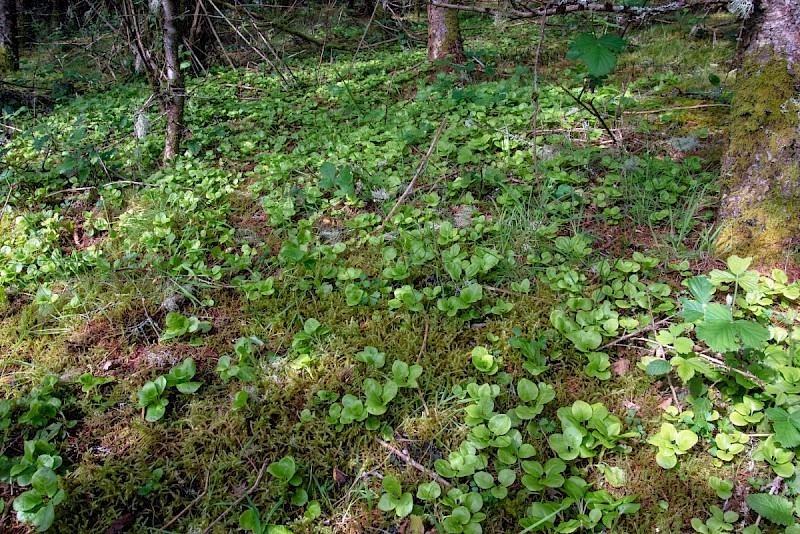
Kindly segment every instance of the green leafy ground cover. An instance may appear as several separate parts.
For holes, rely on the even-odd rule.
[[[677,108],[703,102],[724,103],[733,41],[715,38],[733,28],[726,19],[707,19],[711,31],[688,36],[689,22],[634,32],[614,74],[588,96],[625,139],[625,151],[558,84],[578,91],[586,68],[566,59],[568,39],[544,41],[535,145],[531,26],[511,25],[493,40],[490,23],[474,18],[467,46],[473,57],[467,68],[436,75],[420,50],[381,49],[329,61],[296,59],[292,84],[259,69],[219,70],[190,82],[186,152],[173,166],[157,168],[161,122],[153,109],[138,113],[148,94],[139,84],[74,98],[32,121],[23,112],[9,117],[20,131],[3,148],[6,167],[0,255],[2,376],[0,409],[3,528],[22,528],[16,520],[55,532],[364,532],[798,532],[800,477],[795,473],[800,436],[800,367],[796,307],[800,286],[781,270],[762,269],[714,247],[717,166],[724,106],[628,115],[624,111]],[[386,221],[444,119],[447,125],[412,193]]]

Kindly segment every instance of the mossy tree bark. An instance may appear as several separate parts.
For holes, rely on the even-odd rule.
[[[761,0],[747,22],[740,50],[741,58],[732,104],[730,145],[723,161],[722,185],[723,197],[722,210],[723,226],[718,243],[741,255],[754,256],[766,262],[775,262],[786,257],[800,247],[800,98],[800,4],[795,0]]]
[[[448,59],[454,63],[459,64],[465,61],[459,21],[458,11],[438,6],[428,3],[428,59],[431,61]]]
[[[16,70],[19,68],[19,47],[17,17],[16,0],[0,0],[0,74]]]

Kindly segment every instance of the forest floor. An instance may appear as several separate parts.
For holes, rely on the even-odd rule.
[[[718,247],[719,164],[725,145],[737,26],[730,16],[716,16],[634,28],[614,72],[594,90],[580,93],[586,70],[565,57],[576,23],[548,25],[535,72],[538,26],[464,18],[468,65],[436,73],[420,45],[403,48],[397,43],[348,54],[295,56],[281,77],[266,67],[216,70],[190,81],[185,152],[171,166],[159,166],[163,125],[141,79],[64,99],[52,111],[5,113],[9,137],[2,148],[5,209],[0,222],[0,408],[0,531],[25,532],[18,518],[42,522],[53,512],[51,532],[610,532],[798,532],[800,476],[794,474],[800,437],[800,366],[797,304],[800,291],[788,252],[785,266],[752,265]],[[24,63],[21,79],[32,78],[35,65]]]

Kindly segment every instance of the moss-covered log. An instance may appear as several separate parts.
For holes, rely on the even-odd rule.
[[[762,0],[747,23],[732,107],[730,145],[723,162],[722,188],[724,193],[722,211],[724,225],[718,243],[742,255],[754,256],[768,262],[774,262],[796,252],[800,244],[800,99],[800,6],[792,0]]]

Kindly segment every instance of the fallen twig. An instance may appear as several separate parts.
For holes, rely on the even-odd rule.
[[[196,504],[201,499],[207,494],[209,482],[210,474],[210,470],[207,470],[206,477],[204,486],[204,490],[175,516],[165,524],[161,528],[161,530],[165,530],[180,518],[184,514]],[[211,463],[213,464],[213,454]]]
[[[706,104],[699,104],[695,105],[670,108],[666,108],[650,110],[623,111],[623,114],[633,115],[646,114],[655,114],[675,111],[715,107],[730,107],[730,104],[720,103],[710,103]]]
[[[640,334],[649,330],[653,330],[657,327],[670,321],[677,315],[673,314],[668,317],[652,323],[640,329],[633,332],[620,337],[600,347],[596,350],[600,351],[629,339],[637,336]]]
[[[443,132],[447,122],[447,118],[443,118],[439,128],[431,143],[427,152],[420,163],[411,181],[403,193],[398,199],[381,225],[377,230],[378,233],[383,229],[408,194],[412,191],[416,181],[424,168],[432,153],[440,137]]]
[[[766,383],[751,373],[732,367],[724,363],[723,361],[702,352],[698,352],[696,353],[712,364],[723,369],[734,372],[743,376],[751,380],[763,388],[766,388]]]
[[[216,524],[227,516],[231,511],[235,507],[257,488],[261,481],[269,461],[267,458],[261,466],[254,484],[235,501],[206,528],[203,532],[203,534],[209,533]]]
[[[399,450],[388,443],[380,439],[376,439],[378,443],[393,454],[397,456],[410,465],[421,472],[427,475],[445,487],[450,487],[451,483],[446,480],[436,473],[423,466],[414,460],[407,454]]]

